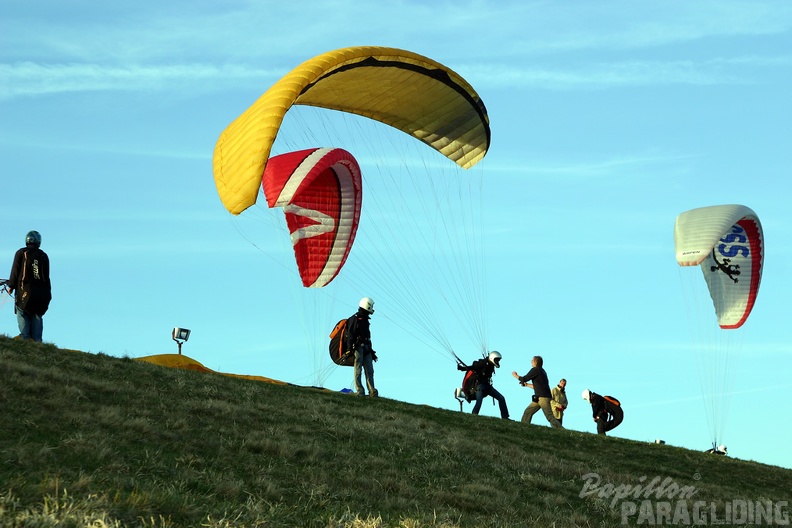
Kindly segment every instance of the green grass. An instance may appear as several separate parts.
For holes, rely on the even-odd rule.
[[[622,505],[611,496],[581,496],[586,473],[598,473],[602,484],[639,486],[641,477],[671,479],[675,485],[695,487],[697,500],[722,505],[737,498],[752,501],[790,501],[791,470],[681,449],[472,415],[381,398],[362,398],[319,389],[278,385],[211,374],[165,368],[129,359],[77,352],[0,336],[0,526],[39,527],[120,526],[168,527],[285,526],[358,527],[556,526],[620,526]]]

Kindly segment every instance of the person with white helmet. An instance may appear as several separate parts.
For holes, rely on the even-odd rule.
[[[532,359],[532,367],[530,371],[523,376],[519,376],[515,370],[512,374],[519,382],[521,386],[533,388],[534,392],[531,403],[526,408],[521,419],[523,423],[531,424],[532,416],[541,408],[546,418],[553,428],[564,428],[553,413],[551,405],[551,398],[552,396],[547,374],[543,368],[543,360],[541,356],[534,356]]]
[[[26,235],[25,240],[26,246],[18,250],[14,257],[11,273],[6,285],[9,295],[15,292],[15,311],[20,332],[19,337],[41,342],[43,331],[43,316],[48,309],[51,299],[50,266],[48,256],[40,247],[41,243],[41,234],[36,231],[29,231]]]
[[[498,403],[501,416],[502,419],[509,419],[509,414],[505,398],[501,393],[496,390],[492,384],[492,377],[496,368],[500,368],[500,362],[503,356],[497,351],[492,351],[484,358],[475,361],[469,366],[465,365],[460,361],[457,367],[459,371],[471,372],[471,376],[475,378],[472,383],[475,391],[475,396],[476,402],[472,411],[472,415],[478,415],[485,397],[490,396],[494,398]]]
[[[602,435],[618,426],[623,420],[624,414],[619,400],[611,396],[602,396],[593,392],[586,388],[582,394],[583,399],[589,402],[592,406],[593,418],[597,425],[597,430],[598,434]]]
[[[370,315],[374,313],[374,301],[368,297],[363,297],[360,302],[357,312],[347,320],[346,349],[354,351],[354,382],[357,395],[365,397],[365,391],[361,382],[361,375],[365,371],[365,378],[370,397],[378,397],[378,391],[375,387],[373,362],[377,361],[377,356],[371,345],[370,320]]]

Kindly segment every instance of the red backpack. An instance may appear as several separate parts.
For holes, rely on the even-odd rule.
[[[471,401],[476,399],[476,396],[478,384],[478,377],[476,371],[470,370],[465,373],[462,384],[462,394],[467,402],[470,403]]]

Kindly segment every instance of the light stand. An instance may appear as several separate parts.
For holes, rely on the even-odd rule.
[[[178,354],[181,355],[182,344],[188,340],[190,335],[191,330],[177,327],[173,328],[172,336],[173,340],[178,344]]]

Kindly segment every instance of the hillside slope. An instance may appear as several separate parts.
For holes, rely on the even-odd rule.
[[[792,488],[792,471],[688,450],[459,413],[382,398],[362,398],[319,389],[273,384],[200,372],[167,368],[126,358],[61,350],[56,347],[0,337],[0,457],[0,526],[76,526],[97,520],[120,526],[608,526],[643,524],[693,524],[692,515],[705,515],[707,524],[734,515],[744,505],[766,525],[783,521]]]

